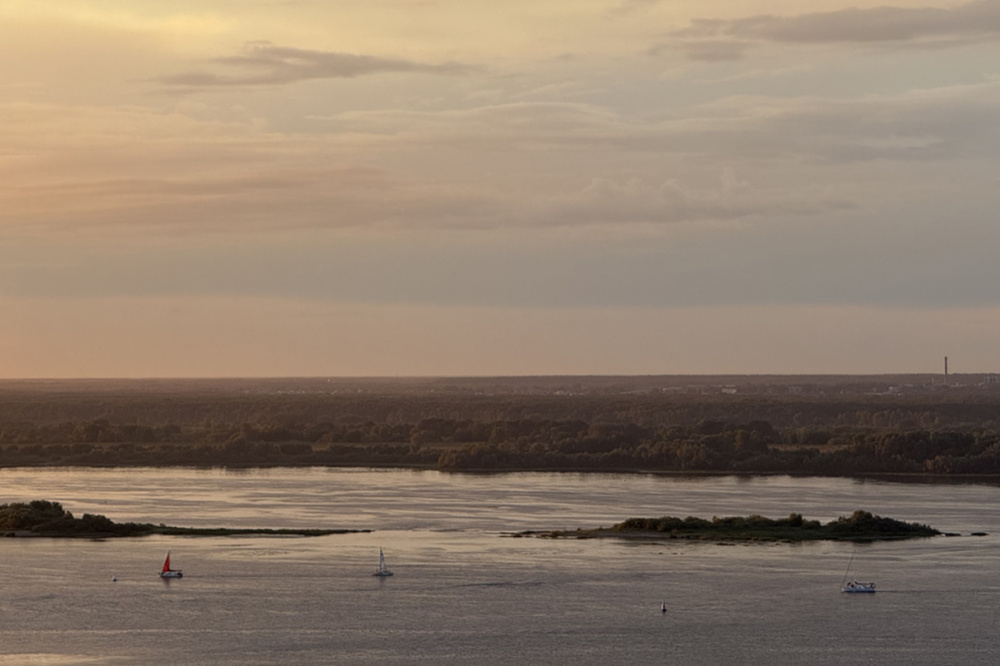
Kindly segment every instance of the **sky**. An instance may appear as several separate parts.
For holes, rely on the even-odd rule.
[[[146,377],[892,373],[940,372],[947,354],[951,372],[1000,372],[1000,0],[506,0],[0,0],[0,378]]]

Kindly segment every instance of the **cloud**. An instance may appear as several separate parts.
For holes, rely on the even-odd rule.
[[[753,43],[745,40],[708,39],[692,40],[683,42],[683,49],[689,59],[704,62],[730,62],[740,60],[753,47]],[[649,50],[651,55],[658,55],[668,48],[666,44],[660,43]]]
[[[672,180],[658,183],[635,177],[622,181],[596,177],[583,191],[575,193],[538,217],[554,225],[609,224],[635,223],[640,224],[656,224],[701,221],[730,221],[763,216],[801,216],[851,208],[851,204],[841,200],[818,197],[813,193],[763,192],[755,189],[748,182],[739,180],[733,169],[725,169],[719,186],[712,188],[694,188]]]
[[[1000,0],[976,0],[950,8],[923,7],[918,9],[884,6],[864,9],[854,8],[789,16],[759,15],[734,20],[696,19],[687,28],[671,33],[670,38],[681,40],[680,44],[690,59],[711,61],[737,58],[748,48],[748,44],[765,43],[792,44],[828,44],[841,43],[864,44],[894,43],[917,44],[957,44],[972,43],[1000,36]],[[660,51],[673,42],[666,42],[655,47]],[[722,58],[719,54],[729,54],[729,58]]]
[[[638,126],[613,111],[592,104],[565,102],[517,102],[435,111],[388,110],[350,112],[329,116],[313,116],[313,120],[334,126],[340,131],[395,137],[402,141],[419,141],[432,136],[435,143],[442,141],[480,147],[506,148],[515,143],[526,148],[553,146],[598,140],[610,133],[617,134]]]
[[[611,9],[609,13],[613,15],[627,15],[659,4],[661,0],[622,0],[617,6]]]
[[[310,132],[280,132],[254,120],[211,121],[129,107],[106,108],[33,104],[0,105],[0,229],[19,233],[92,232],[213,233],[240,230],[279,231],[297,229],[544,229],[576,227],[643,230],[679,224],[823,216],[850,208],[866,210],[937,187],[959,196],[961,174],[994,173],[1000,142],[995,120],[1000,114],[1000,83],[859,98],[733,96],[668,116],[638,117],[582,103],[522,103],[436,111],[392,110],[347,112],[314,119]],[[719,181],[728,168],[741,176]]]
[[[994,131],[996,118],[1000,113],[1000,84],[993,83],[850,99],[819,97],[775,97],[735,95],[689,111],[684,116],[640,119],[584,103],[524,103],[493,105],[436,112],[398,111],[354,112],[313,119],[357,135],[370,135],[397,146],[449,146],[457,149],[495,153],[519,151],[561,153],[603,151],[605,155],[658,155],[695,156],[720,161],[792,159],[813,162],[842,163],[876,160],[923,161],[962,158],[992,158],[1000,148],[1000,136]]]
[[[406,60],[338,52],[320,51],[278,46],[266,41],[246,43],[242,54],[212,59],[207,63],[222,67],[223,72],[200,70],[159,77],[155,81],[173,87],[193,89],[253,86],[279,86],[301,81],[322,79],[351,78],[382,73],[423,73],[443,75],[460,75],[472,70],[471,66],[455,63],[432,65]]]
[[[896,95],[874,96],[853,100],[814,98],[777,99],[758,97],[734,97],[713,105],[719,115],[717,121],[709,121],[701,138],[706,141],[713,135],[731,142],[730,150],[738,150],[748,154],[795,155],[805,159],[844,164],[880,160],[907,162],[953,160],[994,160],[1000,137],[991,129],[1000,110],[1000,86],[988,84],[979,86],[961,86]]]

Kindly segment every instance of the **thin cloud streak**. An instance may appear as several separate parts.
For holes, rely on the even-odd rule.
[[[1000,84],[992,83],[861,99],[787,98],[733,96],[690,110],[684,117],[640,119],[586,104],[524,103],[439,111],[356,111],[314,120],[318,131],[308,134],[267,133],[245,123],[199,122],[174,115],[78,109],[71,133],[60,129],[66,115],[46,105],[0,107],[0,138],[19,158],[0,167],[0,201],[5,209],[0,226],[7,228],[176,230],[343,228],[347,227],[480,229],[615,226],[810,216],[865,207],[853,167],[892,162],[911,174],[924,165],[979,161],[988,168],[1000,152],[994,119],[1000,114]],[[508,165],[501,180],[466,171],[461,165],[489,159]],[[589,159],[592,155],[615,156],[628,166],[623,170]],[[883,196],[906,196],[906,183],[882,186]],[[168,144],[150,139],[158,134],[184,136]],[[761,176],[776,168],[789,175],[781,178]],[[58,153],[69,139],[79,150]],[[538,177],[553,170],[560,178]],[[697,177],[686,172],[699,165]]]
[[[817,45],[824,44],[903,44],[907,45],[958,46],[997,38],[1000,34],[1000,0],[976,0],[951,8],[909,8],[885,6],[865,9],[854,8],[789,16],[759,15],[730,20],[716,19],[696,19],[686,28],[672,32],[669,40],[656,45],[650,52],[658,53],[674,46],[680,46],[691,60],[712,61],[735,60],[744,56],[753,45],[763,43]]]
[[[771,159],[780,158],[843,163],[876,160],[934,160],[965,156],[992,157],[1000,148],[1000,137],[993,131],[1000,108],[1000,84],[992,83],[855,99],[795,97],[734,96],[714,101],[679,117],[637,119],[592,105],[567,103],[519,103],[434,112],[399,111],[357,112],[313,120],[328,122],[346,132],[376,136],[396,147],[442,145],[488,152],[518,148],[564,151],[620,151],[638,155],[649,153]]]
[[[612,16],[625,16],[654,6],[660,3],[661,0],[622,0],[617,6],[608,11]]]
[[[383,73],[422,73],[440,75],[463,75],[475,70],[472,66],[456,63],[433,65],[406,60],[338,52],[320,51],[278,46],[266,41],[247,43],[242,54],[211,59],[208,64],[221,65],[225,69],[237,73],[220,73],[209,71],[192,71],[156,78],[156,82],[169,86],[187,88],[220,88],[254,86],[282,86],[301,81],[325,79],[352,78]]]

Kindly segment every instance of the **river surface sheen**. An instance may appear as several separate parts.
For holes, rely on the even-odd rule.
[[[373,529],[372,533],[317,537],[153,537],[104,541],[14,538],[0,540],[0,664],[571,664],[579,666],[615,664],[1000,664],[1000,488],[990,485],[923,484],[812,478],[688,478],[642,475],[517,474],[478,476],[416,471],[312,468],[235,471],[180,469],[64,469],[0,469],[0,501],[57,500],[76,515],[99,513],[114,519],[175,525]],[[712,543],[510,538],[508,532],[610,525],[630,517],[802,514],[825,522],[860,508],[902,520],[923,522],[964,536],[859,545],[839,543],[721,545]],[[851,576],[878,583],[876,595],[848,595],[838,592],[852,554]],[[156,576],[166,550],[185,578],[166,582]],[[381,546],[394,577],[373,578]]]

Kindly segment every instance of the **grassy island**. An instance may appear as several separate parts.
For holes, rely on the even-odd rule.
[[[849,517],[842,517],[824,524],[816,520],[805,520],[801,514],[794,513],[783,519],[771,519],[757,515],[742,517],[714,517],[710,520],[693,517],[631,518],[610,528],[580,529],[573,531],[524,532],[514,536],[535,536],[557,538],[616,538],[679,539],[729,541],[791,541],[836,540],[857,541],[890,540],[936,536],[939,531],[926,525],[906,522],[874,515],[868,511],[857,510]]]
[[[21,536],[97,538],[149,536],[153,534],[191,536],[271,535],[276,536],[314,536],[366,532],[371,530],[329,529],[272,529],[250,528],[201,528],[179,527],[130,522],[126,523],[116,523],[102,515],[86,514],[79,518],[63,508],[59,502],[36,500],[28,503],[13,503],[0,505],[0,535],[11,537]]]

